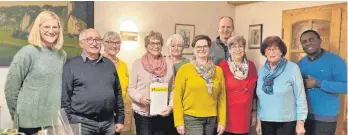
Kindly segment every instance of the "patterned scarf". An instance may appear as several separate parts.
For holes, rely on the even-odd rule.
[[[154,58],[156,57],[148,53],[146,53],[141,59],[142,64],[146,71],[159,77],[164,77],[166,74],[166,63],[165,59],[161,54],[159,58]]]
[[[208,93],[211,94],[212,94],[213,86],[213,79],[212,79],[214,75],[215,71],[215,66],[213,62],[214,61],[208,60],[208,61],[205,65],[199,64],[196,60],[194,56],[193,59],[192,58],[191,63],[195,65],[195,68],[197,72],[205,81],[208,88]]]
[[[265,76],[262,78],[264,82],[262,86],[262,90],[267,94],[272,95],[273,93],[273,82],[275,78],[281,74],[284,70],[286,66],[287,61],[283,56],[280,61],[279,61],[274,69],[275,70],[271,70],[270,64],[268,60],[266,62],[264,65],[265,71]]]
[[[234,76],[234,78],[238,79],[239,80],[243,80],[247,78],[248,74],[249,67],[248,62],[246,58],[243,58],[243,62],[239,65],[237,65],[235,61],[230,58],[232,57],[229,57],[227,61],[230,70]]]

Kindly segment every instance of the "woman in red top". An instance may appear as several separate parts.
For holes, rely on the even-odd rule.
[[[229,50],[230,56],[227,60],[221,61],[219,65],[222,69],[224,73],[225,78],[227,105],[227,112],[226,127],[224,135],[247,135],[250,127],[256,123],[256,110],[251,108],[256,108],[256,99],[252,97],[254,97],[254,93],[256,85],[257,77],[257,71],[255,67],[254,63],[246,59],[245,53],[245,49],[246,41],[243,36],[235,36],[228,39],[227,44]]]

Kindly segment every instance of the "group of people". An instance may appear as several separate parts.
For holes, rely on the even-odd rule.
[[[307,55],[297,63],[293,63],[285,58],[287,48],[284,42],[277,36],[266,37],[262,43],[260,50],[261,54],[267,58],[265,64],[257,70],[255,64],[246,57],[246,41],[243,36],[233,36],[234,26],[233,19],[229,17],[221,17],[218,26],[219,35],[214,42],[207,35],[196,35],[192,41],[193,58],[189,60],[183,57],[183,37],[178,34],[171,35],[165,43],[160,32],[150,31],[144,39],[146,52],[142,57],[135,60],[129,73],[126,64],[117,57],[122,43],[120,36],[117,32],[107,32],[102,38],[96,29],[86,29],[81,32],[79,38],[79,45],[82,49],[82,54],[66,61],[67,56],[62,48],[63,44],[62,28],[58,17],[55,13],[48,11],[43,11],[36,19],[28,38],[30,44],[22,48],[15,56],[9,69],[5,86],[5,96],[12,117],[20,131],[28,135],[36,134],[43,127],[52,126],[52,119],[57,118],[57,111],[62,108],[66,113],[70,123],[81,123],[81,131],[83,135],[109,135],[118,134],[124,129],[124,101],[127,94],[131,98],[137,135],[248,135],[251,126],[256,125],[257,135],[334,135],[340,102],[339,94],[347,94],[347,66],[344,60],[337,55],[321,48],[321,41],[320,36],[315,30],[307,30],[302,33],[300,39],[302,47]],[[162,84],[168,92],[167,106],[157,115],[150,115],[150,87],[158,83]],[[164,43],[169,49],[170,57],[165,57],[161,54]]]

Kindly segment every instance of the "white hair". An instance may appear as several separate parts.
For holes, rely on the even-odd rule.
[[[170,36],[167,41],[167,46],[170,47],[172,43],[172,41],[176,41],[180,43],[178,44],[183,44],[183,37],[179,34],[175,34],[171,36]]]

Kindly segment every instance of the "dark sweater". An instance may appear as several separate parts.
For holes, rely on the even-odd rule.
[[[64,66],[63,75],[62,102],[61,106],[66,112],[70,121],[70,115],[72,114],[91,119],[96,120],[105,120],[109,119],[113,117],[115,112],[117,115],[115,118],[115,123],[124,123],[124,109],[122,97],[122,93],[117,72],[115,68],[113,63],[109,59],[105,58],[101,58],[97,61],[91,61],[83,55],[70,59]]]

